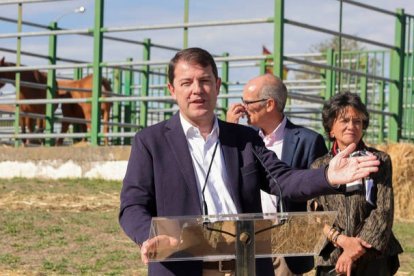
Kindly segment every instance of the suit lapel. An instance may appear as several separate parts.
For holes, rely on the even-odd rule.
[[[182,172],[185,183],[191,194],[192,194],[196,197],[198,197],[199,192],[198,192],[196,179],[191,156],[188,147],[186,138],[180,122],[179,113],[176,113],[166,124],[165,136],[171,151],[178,165],[177,168]],[[200,212],[201,210],[201,203],[200,205]],[[175,166],[172,163],[171,166]]]
[[[238,151],[237,147],[230,145],[234,145],[234,140],[229,134],[226,130],[226,124],[219,120],[219,126],[220,130],[219,135],[220,144],[224,160],[225,169],[227,173],[228,181],[229,182],[225,183],[228,190],[234,202],[238,212],[241,212],[241,205],[238,194],[239,178],[239,158]]]
[[[293,124],[288,120],[287,120],[285,128],[284,140],[283,145],[281,160],[290,166],[292,166],[293,159],[296,148],[299,141],[299,137],[297,135],[298,131],[294,128],[293,129]]]

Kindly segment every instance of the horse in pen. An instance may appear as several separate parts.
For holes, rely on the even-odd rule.
[[[30,84],[22,84],[20,88],[19,99],[21,100],[46,99],[47,74],[36,70],[32,71],[22,71],[20,74],[22,82],[32,83]],[[35,128],[37,125],[37,131],[42,132],[45,126],[45,119],[36,119],[26,114],[31,113],[38,114],[44,116],[46,112],[46,104],[20,104],[20,110],[27,115],[20,116],[19,123],[22,133],[26,133],[26,127],[29,133],[35,132]],[[16,72],[0,72],[0,78],[8,79],[12,81],[15,81]],[[15,63],[6,62],[4,56],[0,61],[0,67],[16,67]],[[0,89],[4,86],[6,82],[0,82]],[[55,111],[58,105],[53,105],[53,111]],[[28,138],[24,143],[29,143]]]
[[[91,74],[79,80],[58,80],[58,96],[61,98],[72,98],[76,99],[89,98],[92,96],[93,80],[93,74]],[[62,112],[63,116],[75,118],[86,119],[86,123],[81,124],[80,129],[82,133],[90,130],[91,126],[92,104],[85,102],[80,102],[78,103],[62,104]],[[112,103],[110,102],[102,102],[100,105],[101,111],[101,115],[103,119],[103,133],[109,133],[109,122]],[[110,81],[103,77],[101,81],[102,96],[104,97],[109,96],[112,92]],[[63,121],[61,133],[67,133],[70,123]],[[104,140],[105,145],[109,144],[106,136]],[[62,139],[58,139],[58,144],[62,144]]]
[[[21,86],[19,95],[19,99],[46,99],[47,74],[37,70],[21,71],[21,81],[29,83]],[[93,86],[93,75],[91,74],[80,80],[57,80],[56,93],[56,98],[72,98],[77,99],[86,98],[90,98],[92,94],[91,90]],[[81,119],[87,121],[84,123],[80,123],[80,129],[83,133],[90,129],[90,123],[92,110],[91,103],[61,103],[62,117]],[[42,132],[45,126],[45,119],[35,119],[29,116],[25,115],[20,118],[20,124],[22,133],[26,133],[26,127],[29,133],[37,132]],[[44,117],[46,113],[46,104],[21,104],[19,109],[26,114],[31,113],[39,114]],[[101,105],[101,114],[103,118],[103,130],[105,134],[109,131],[109,121],[110,111],[112,104],[104,101]],[[108,96],[111,91],[110,81],[102,77],[102,97]],[[14,81],[15,79],[15,72],[0,72],[0,78],[8,79]],[[13,67],[17,65],[13,63],[6,62],[4,56],[0,61],[0,67]],[[61,133],[66,133],[71,123],[65,120],[62,123]],[[57,110],[58,104],[53,104],[53,113]],[[57,145],[63,144],[63,139],[57,139]],[[0,81],[0,89],[6,84]],[[103,141],[108,145],[108,138]],[[30,142],[26,139],[25,144]]]

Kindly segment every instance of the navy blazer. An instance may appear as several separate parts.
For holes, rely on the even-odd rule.
[[[151,218],[157,216],[170,216],[201,215],[202,211],[195,173],[185,136],[178,112],[170,119],[144,129],[137,133],[134,139],[120,197],[121,203],[119,218],[121,226],[127,235],[137,243],[141,244],[148,238]],[[255,157],[253,150],[257,153],[269,170],[272,175],[277,179],[285,197],[306,200],[322,194],[337,193],[326,180],[324,168],[309,170],[294,170],[279,160],[273,152],[266,149],[260,136],[251,128],[219,120],[219,139],[229,180],[227,187],[239,213],[261,213],[260,189],[276,194],[277,188]],[[202,275],[202,261],[192,262],[171,262],[149,263],[149,275]],[[270,259],[256,259],[257,275],[273,275],[273,267]]]
[[[305,169],[309,168],[313,161],[324,155],[328,152],[324,139],[321,135],[309,129],[294,124],[289,120],[287,119],[284,132],[283,148],[282,149],[281,160],[293,168],[298,169]],[[285,260],[290,270],[295,274],[301,274],[310,271],[314,266],[314,258],[312,257],[286,257]],[[285,207],[287,211],[292,212],[305,211],[307,210],[306,201],[301,202],[285,200]]]

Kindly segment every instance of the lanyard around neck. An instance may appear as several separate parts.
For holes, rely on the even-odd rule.
[[[208,179],[211,169],[213,163],[217,148],[219,141],[218,139],[217,142],[215,144],[214,150],[212,156],[209,166],[206,176],[204,184],[202,190],[203,195],[207,184]]]

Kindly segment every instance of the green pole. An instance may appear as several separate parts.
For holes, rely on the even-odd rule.
[[[184,0],[184,22],[185,24],[189,22],[189,0]],[[183,36],[183,47],[184,49],[188,48],[188,27],[184,27]]]
[[[74,74],[73,76],[74,80],[78,80],[82,79],[83,75],[82,68],[75,68],[74,70]]]
[[[379,105],[379,109],[380,111],[384,111],[385,106],[384,101],[385,103],[385,88],[384,81],[380,81],[379,84],[379,101],[380,99]],[[379,143],[383,143],[384,141],[385,124],[384,119],[384,114],[379,114],[379,136],[378,134]]]
[[[56,88],[56,71],[53,69],[49,69],[47,76],[47,83],[46,98],[51,99],[55,98]],[[57,37],[54,33],[49,36],[49,65],[56,65],[57,41]],[[54,121],[54,113],[53,106],[56,104],[48,103],[46,106],[46,130],[45,130],[47,134],[53,133]],[[49,24],[49,29],[53,31],[57,29],[57,22],[53,22]],[[52,139],[48,138],[45,141],[45,145],[48,146],[54,145]]]
[[[413,78],[414,74],[414,57],[413,53],[414,47],[414,19],[411,17],[407,17],[407,25],[408,29],[406,30],[407,34],[406,53],[406,64],[405,77],[405,89],[404,87],[405,94],[405,98],[403,103],[404,107],[404,114],[405,120],[403,128],[405,133],[404,139],[410,142],[414,142],[413,137],[414,118],[413,115],[413,96],[414,86],[413,88],[414,80]]]
[[[338,68],[342,68],[342,58],[343,60],[342,51],[342,33],[343,13],[343,4],[342,0],[340,0],[339,12],[340,16],[339,17],[339,26],[338,45]],[[341,91],[342,81],[342,75],[340,70],[338,73],[337,71],[338,79],[338,90]]]
[[[410,106],[407,108],[409,121],[408,128],[408,134],[409,132],[408,139],[412,142],[414,142],[414,55],[413,51],[414,49],[414,45],[412,45],[411,50],[410,58],[411,66],[411,70],[409,76],[410,80],[411,78],[410,85],[410,89],[406,92],[409,94],[409,98],[406,104]],[[413,23],[413,19],[411,19],[412,24]],[[414,36],[413,39],[414,41]]]
[[[112,115],[113,119],[114,126],[113,124],[112,130],[115,134],[120,132],[120,128],[118,124],[121,122],[121,106],[120,102],[117,101],[113,103]],[[114,93],[119,94],[121,94],[122,86],[122,81],[121,69],[117,68],[113,70],[113,82],[114,80],[113,89]],[[113,140],[115,144],[118,145],[120,144],[120,138],[117,138]]]
[[[15,112],[14,131],[15,135],[18,135],[19,131],[20,113],[20,105],[16,104]],[[16,67],[20,66],[21,60],[21,36],[17,37],[16,54]],[[16,96],[16,100],[20,100],[20,84],[21,74],[18,70],[15,75],[15,84]],[[18,12],[17,31],[18,33],[22,32],[22,3],[18,3]],[[15,148],[16,147],[20,146],[20,140],[16,139],[14,141]]]
[[[82,68],[74,68],[73,77],[74,80],[78,80],[82,79],[83,75],[83,73]],[[73,123],[73,132],[75,133],[79,133],[81,130],[80,125],[76,123]]]
[[[395,43],[396,49],[392,49],[391,55],[390,78],[395,81],[390,83],[389,109],[394,115],[389,117],[389,121],[388,126],[389,126],[388,137],[389,141],[398,142],[401,137],[402,115],[403,82],[404,72],[405,38],[405,27],[406,17],[403,9],[397,9],[396,23],[395,30]]]
[[[331,48],[327,50],[326,57],[326,61],[329,68],[325,70],[325,91],[324,100],[327,101],[335,94],[336,84],[335,75],[336,77],[335,71],[333,68],[335,65],[335,50]],[[324,141],[329,149],[330,148],[332,143],[328,140]]]
[[[165,96],[170,96],[170,94],[168,88],[168,74],[165,78],[165,82],[164,93]],[[168,112],[164,113],[164,118],[165,120],[171,118],[173,112]],[[164,107],[170,109],[174,106],[173,105],[172,103],[165,103]],[[168,66],[166,66],[165,71],[167,74],[168,70]]]
[[[274,75],[278,76],[281,79],[283,79],[283,49],[284,21],[284,0],[275,0],[274,21],[274,44],[273,61],[274,61],[273,65],[273,69]]]
[[[172,117],[173,113],[174,112],[169,111],[168,112],[164,112],[164,120],[166,120]],[[173,104],[169,103],[165,103],[164,106],[167,109],[171,109],[173,106]],[[170,96],[170,95],[169,91],[167,87],[165,87],[164,90],[164,95],[166,96]]]
[[[260,75],[264,75],[266,72],[266,67],[267,63],[266,65],[266,60],[261,60],[259,66],[259,73]]]
[[[102,61],[103,47],[102,41],[103,37],[102,30],[103,24],[104,4],[104,0],[95,0],[95,20],[93,33],[94,37],[94,45],[93,68],[93,79],[92,100],[91,133],[91,144],[95,146],[99,145],[100,119],[100,104],[99,99],[101,96],[101,91],[102,69],[100,65]]]
[[[222,81],[221,94],[226,95],[228,95],[229,91],[229,62],[225,60],[222,64],[221,79]],[[228,98],[225,98],[221,99],[220,105],[222,108],[222,112],[220,116],[221,119],[224,120],[226,119],[226,114],[228,107]],[[225,52],[224,54],[223,52],[223,57],[228,57],[230,53]]]
[[[149,94],[149,74],[150,66],[145,64],[142,68],[142,77],[141,96],[146,98]],[[148,111],[148,101],[142,101],[144,100],[140,101],[140,120],[139,125],[144,128],[147,127]],[[143,60],[145,61],[149,61],[150,59],[150,54],[151,40],[149,39],[144,39]]]
[[[360,88],[361,94],[360,94],[362,102],[366,105],[368,104],[368,98],[367,91],[368,87],[367,82],[367,76],[365,75],[361,77],[360,78]],[[368,56],[366,55],[365,54],[364,58],[366,66],[365,67],[365,74],[369,73],[368,72]]]
[[[132,94],[133,77],[133,73],[132,70],[128,70],[124,72],[124,92],[125,96],[131,96]],[[132,122],[131,118],[132,104],[130,100],[127,100],[124,104],[124,122],[128,124],[131,124]],[[130,137],[126,137],[125,139],[124,137],[124,144],[126,145],[130,145],[131,141]],[[128,128],[124,128],[124,132],[128,132],[131,131],[131,128],[127,127]],[[127,61],[130,62],[134,59],[131,58],[127,58]]]
[[[325,77],[326,85],[325,91],[325,95],[324,100],[328,100],[334,95],[335,91],[334,72],[332,68],[335,64],[335,59],[334,48],[333,50],[332,48],[327,50],[326,58],[327,60],[327,64],[330,68],[326,69]]]

